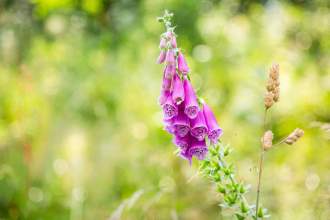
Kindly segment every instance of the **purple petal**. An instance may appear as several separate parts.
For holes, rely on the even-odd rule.
[[[176,70],[175,65],[171,64],[170,64],[166,66],[164,70],[164,77],[170,79],[172,79],[176,72]]]
[[[176,37],[174,36],[172,36],[171,40],[171,44],[172,48],[177,48],[177,44]]]
[[[164,122],[164,130],[165,130],[171,134],[174,134],[173,119],[165,119],[163,120]]]
[[[181,111],[179,110],[178,114],[173,120],[173,125],[175,132],[175,134],[181,137],[182,137],[186,136],[189,132],[190,128],[189,118]]]
[[[211,109],[205,104],[203,104],[203,112],[204,116],[208,129],[208,136],[209,138],[212,143],[216,143],[221,135],[222,134],[222,130],[219,126],[217,122],[216,118]]]
[[[166,50],[161,50],[159,56],[157,60],[157,63],[160,64],[164,62],[166,58]]]
[[[197,100],[194,89],[193,89],[191,84],[188,79],[185,78],[184,81],[184,89],[185,97],[184,101],[185,109],[184,111],[187,116],[191,119],[195,118],[197,116],[199,109],[198,103]]]
[[[172,37],[173,35],[174,37],[174,33],[171,31],[167,31],[166,33],[166,37],[167,39],[171,39]]]
[[[184,137],[182,137],[175,135],[173,138],[173,142],[177,147],[181,148],[181,151],[185,151],[189,148],[190,144],[190,137],[191,139],[190,135],[188,135]]]
[[[190,120],[191,130],[190,132],[192,136],[193,136],[199,140],[200,141],[202,141],[205,137],[207,135],[208,129],[204,118],[203,111],[199,111],[197,117],[193,119]]]
[[[188,155],[192,155],[196,157],[199,160],[203,160],[205,157],[208,151],[205,141],[205,140],[200,141],[196,139],[193,138],[191,141],[191,146],[188,151],[189,151]]]
[[[170,119],[174,117],[178,114],[178,110],[177,106],[173,103],[172,98],[171,96],[168,96],[164,104],[163,105],[164,118],[166,119]]]
[[[193,156],[189,150],[190,148],[190,146],[187,146],[189,147],[185,149],[181,149],[180,156],[180,157],[189,161],[189,162],[191,166],[192,160],[192,156]]]
[[[177,105],[181,104],[184,100],[184,90],[182,81],[178,75],[176,74],[174,75],[173,84],[173,91],[172,96],[173,102],[177,104]]]
[[[171,49],[167,51],[166,56],[166,60],[167,64],[170,64],[175,65],[175,53],[173,49]]]
[[[170,91],[171,90],[172,82],[172,78],[169,78],[165,77],[165,72],[163,75],[162,88],[162,90]]]
[[[178,69],[181,73],[186,74],[190,71],[190,70],[184,57],[182,53],[180,51],[178,54]]]
[[[162,88],[161,93],[158,100],[159,100],[159,104],[162,105],[165,103],[168,97],[169,96],[171,95],[169,90],[165,90],[163,89]]]
[[[163,36],[160,41],[159,47],[161,48],[159,49],[165,49],[167,45],[166,44],[166,40]]]

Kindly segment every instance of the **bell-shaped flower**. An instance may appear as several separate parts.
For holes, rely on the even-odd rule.
[[[208,129],[208,137],[212,143],[216,143],[221,135],[222,134],[222,130],[219,126],[218,124],[215,116],[211,109],[204,103],[203,106],[203,112],[204,116]]]
[[[165,72],[164,72],[162,84],[162,90],[170,91],[172,86],[172,78],[169,78],[165,77]]]
[[[177,44],[176,37],[173,35],[171,38],[171,42],[170,40],[171,44],[172,49],[173,48],[177,48]]]
[[[165,49],[167,46],[167,42],[165,37],[161,37],[160,43],[159,46],[160,49]]]
[[[190,128],[190,124],[189,119],[179,108],[178,115],[173,118],[173,125],[175,133],[177,136],[182,137],[186,136],[189,132]]]
[[[199,111],[199,106],[198,104],[196,95],[194,90],[191,84],[188,79],[185,78],[184,81],[183,86],[184,84],[184,91],[185,95],[184,104],[185,108],[184,111],[187,116],[191,119],[195,118],[197,115]]]
[[[175,65],[176,61],[175,56],[175,51],[173,49],[169,49],[166,54],[166,63],[169,64]]]
[[[184,136],[186,137],[181,137],[177,135],[176,134],[173,138],[173,143],[178,147],[182,150],[180,151],[185,151],[189,148],[190,144],[191,136],[189,135]]]
[[[194,156],[199,160],[203,160],[205,157],[208,151],[205,141],[205,140],[200,141],[194,138],[192,138],[191,141],[191,145],[188,151],[189,151],[188,155],[190,155]]]
[[[164,62],[166,58],[167,53],[166,50],[162,49],[160,52],[159,57],[158,55],[157,63],[160,64]]]
[[[173,119],[165,119],[163,120],[164,124],[164,130],[165,130],[171,134],[174,134],[175,133],[173,125]]]
[[[192,156],[193,156],[190,151],[190,146],[191,148],[190,143],[188,147],[189,148],[181,149],[180,153],[180,157],[189,161],[189,162],[191,166],[192,160]]]
[[[166,66],[164,70],[164,77],[170,79],[172,79],[175,74],[176,74],[176,69],[175,65],[171,64],[170,64],[166,65]]]
[[[178,113],[178,108],[175,103],[174,104],[171,96],[168,96],[165,102],[162,107],[163,107],[164,117],[166,120],[171,119],[177,115]]]
[[[200,141],[204,140],[204,139],[207,134],[208,130],[207,125],[204,118],[203,111],[199,111],[196,118],[190,120],[191,131],[190,129],[190,131],[191,135],[198,139]]]
[[[178,68],[179,72],[180,72],[185,75],[190,71],[190,70],[185,59],[183,54],[180,52],[178,52],[178,59],[177,57],[178,64]]]
[[[171,95],[171,94],[169,90],[165,90],[163,89],[162,88],[161,93],[158,100],[160,105],[163,105],[166,101],[169,95],[170,97]]]
[[[184,92],[183,83],[179,76],[176,74],[175,73],[173,80],[173,89],[172,96],[173,102],[177,104],[177,105],[181,104],[184,100]]]

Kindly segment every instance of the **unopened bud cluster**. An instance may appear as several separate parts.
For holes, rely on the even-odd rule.
[[[296,128],[285,140],[284,142],[289,145],[292,145],[293,144],[300,138],[304,135],[304,131],[302,129]]]
[[[279,75],[279,65],[277,64],[273,64],[269,71],[269,76],[266,88],[267,90],[264,100],[264,104],[266,108],[267,109],[271,107],[274,103],[274,102],[278,102],[279,98],[280,91],[279,84],[280,86]]]

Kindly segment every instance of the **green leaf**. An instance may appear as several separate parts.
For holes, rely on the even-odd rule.
[[[246,217],[238,213],[235,213],[236,218],[239,220],[244,220],[245,218]]]
[[[243,213],[247,213],[249,211],[249,207],[247,206],[245,202],[242,201],[240,205],[241,212]]]
[[[221,186],[223,185],[218,184],[217,189],[220,193],[225,194],[226,194],[226,190],[225,187]]]
[[[262,218],[264,217],[264,212],[262,208],[260,207],[258,210],[258,214],[257,215],[259,219],[259,217]]]

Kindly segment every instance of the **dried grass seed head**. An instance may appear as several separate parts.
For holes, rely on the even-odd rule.
[[[275,79],[273,80],[277,80],[279,77],[279,64],[276,64],[276,63],[272,65],[269,71],[269,74],[270,78]]]
[[[287,144],[291,145],[293,144],[300,138],[304,135],[304,131],[301,129],[300,128],[296,128],[286,139],[284,142]]]
[[[280,83],[279,78],[279,65],[277,64],[273,64],[270,69],[269,72],[269,76],[266,87],[267,91],[264,102],[266,109],[270,108],[274,103],[274,102],[278,102],[280,94],[280,91],[279,87]],[[271,98],[272,100],[272,101],[270,100]]]
[[[261,139],[263,149],[265,150],[269,150],[272,146],[273,134],[271,130],[267,130],[269,131],[266,131]]]
[[[264,100],[264,104],[266,109],[270,108],[273,104],[274,102],[274,94],[271,92],[267,92],[265,95]]]

